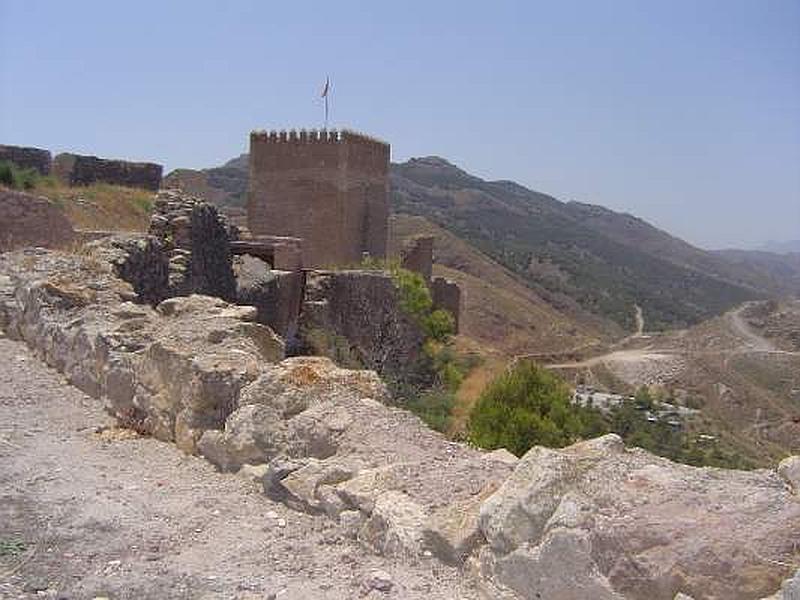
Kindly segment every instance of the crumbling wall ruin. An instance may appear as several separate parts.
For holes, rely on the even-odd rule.
[[[111,413],[128,426],[167,441],[174,441],[187,452],[193,452],[197,440],[206,428],[220,428],[228,415],[236,408],[238,395],[246,383],[255,379],[262,365],[282,359],[284,350],[282,341],[269,329],[254,322],[255,308],[233,306],[217,298],[196,295],[165,300],[156,309],[132,302],[138,299],[130,285],[115,276],[110,266],[93,257],[51,253],[44,250],[31,250],[0,256],[0,324],[9,336],[26,341],[46,363],[64,373],[70,383],[92,396],[102,398]]]
[[[418,324],[400,308],[399,293],[390,274],[380,271],[319,271],[307,273],[306,293],[301,316],[301,335],[308,337],[316,330],[321,330],[344,339],[361,364],[367,368],[375,370],[383,376],[396,379],[402,375],[410,373],[416,366],[424,340],[424,334]]]
[[[236,257],[234,263],[237,285],[237,303],[256,306],[258,322],[266,324],[285,339],[288,344],[294,344],[304,292],[305,273],[300,270],[287,271],[267,268],[266,262],[245,254]]]
[[[454,332],[458,334],[462,307],[461,300],[461,289],[456,283],[442,277],[436,277],[430,282],[430,287],[434,308],[445,310],[453,316],[454,324]]]
[[[430,282],[432,277],[434,236],[417,236],[406,243],[401,254],[401,266],[406,269],[419,274],[424,278],[426,282]]]
[[[20,167],[33,169],[43,175],[49,174],[51,167],[51,153],[47,150],[31,147],[25,147],[6,145],[0,145],[0,162],[4,161],[8,161],[13,163]]]
[[[52,164],[52,171],[54,175],[68,185],[88,185],[94,183],[103,183],[150,190],[154,191],[158,190],[161,182],[163,168],[160,164],[99,158],[94,156],[88,156],[69,153],[63,153],[56,156]]]
[[[113,266],[117,275],[132,285],[142,301],[154,305],[168,298],[196,293],[218,297],[231,302],[236,301],[236,283],[233,271],[229,241],[237,235],[235,228],[229,226],[214,206],[173,190],[166,190],[158,193],[155,201],[148,234],[117,234],[105,237],[91,244],[92,250]]]
[[[400,261],[403,268],[419,274],[423,277],[430,290],[434,308],[447,311],[452,315],[454,323],[454,333],[458,333],[462,306],[461,301],[461,289],[456,283],[441,277],[433,278],[433,264],[434,236],[420,235],[407,241],[401,253]]]
[[[682,466],[638,449],[626,449],[618,436],[610,435],[559,449],[535,447],[519,461],[505,451],[485,452],[444,439],[406,411],[382,405],[386,390],[374,372],[341,370],[322,357],[281,358],[282,343],[266,328],[252,322],[255,310],[201,295],[166,300],[157,309],[132,303],[136,293],[95,256],[80,256],[30,249],[0,255],[0,331],[24,342],[77,387],[101,399],[123,425],[175,443],[188,452],[198,452],[223,469],[257,473],[265,494],[294,508],[332,519],[340,530],[377,553],[406,561],[440,561],[461,565],[484,597],[508,600],[533,600],[537,597],[672,600],[676,597],[759,598],[784,588],[771,599],[793,600],[800,586],[796,568],[796,545],[800,530],[800,457],[786,458],[776,469],[747,472]]]
[[[49,199],[31,194],[0,188],[0,252],[27,246],[36,246],[54,248],[67,246],[75,240],[75,233],[62,207]]]

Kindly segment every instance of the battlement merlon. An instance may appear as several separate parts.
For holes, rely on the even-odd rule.
[[[312,129],[294,129],[290,130],[253,131],[250,135],[251,165],[260,165],[252,172],[261,173],[277,170],[285,172],[311,168],[330,168],[345,164],[354,172],[369,173],[382,177],[388,172],[390,156],[390,145],[376,138],[347,129],[340,130]]]
[[[334,143],[380,145],[389,148],[389,144],[383,140],[349,129],[338,130],[334,129],[291,129],[289,130],[253,130],[250,135],[251,142],[286,143]]]

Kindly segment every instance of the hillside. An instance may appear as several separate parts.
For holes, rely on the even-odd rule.
[[[621,331],[610,324],[582,310],[576,305],[561,311],[555,309],[522,282],[511,272],[450,232],[421,217],[397,214],[390,220],[390,254],[398,255],[403,241],[420,234],[432,235],[435,239],[434,268],[435,273],[457,281],[462,288],[464,299],[462,333],[482,346],[496,350],[506,356],[531,352],[552,353],[567,353],[582,348],[594,346],[620,335]]]
[[[589,204],[561,201],[509,181],[485,181],[469,174],[440,157],[426,157],[391,165],[391,196],[394,213],[421,216],[492,258],[559,312],[590,314],[629,330],[635,329],[635,305],[642,309],[647,328],[653,330],[689,326],[719,314],[741,302],[767,296],[800,293],[800,260],[791,255],[738,251],[707,252],[680,240],[636,217]],[[242,221],[247,182],[247,157],[246,153],[220,167],[199,171],[175,170],[165,178],[165,185],[176,185],[225,207],[231,217]]]
[[[525,279],[526,283],[555,305],[572,299],[587,310],[606,317],[629,329],[634,327],[634,304],[642,308],[649,329],[659,329],[696,323],[717,314],[742,301],[759,296],[764,282],[754,280],[748,272],[737,270],[723,259],[685,244],[632,217],[596,207],[574,203],[565,205],[554,198],[506,181],[485,181],[471,175],[440,158],[430,157],[395,165],[392,174],[393,202],[396,211],[423,215],[467,240]]]
[[[772,280],[783,282],[780,291],[787,295],[792,294],[796,295],[800,294],[800,252],[788,253],[782,253],[754,250],[746,250],[731,249],[716,251],[713,253],[722,257],[727,261],[737,266],[754,272],[758,272]]]

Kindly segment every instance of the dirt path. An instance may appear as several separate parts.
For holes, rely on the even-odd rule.
[[[111,425],[99,402],[66,385],[59,374],[37,362],[24,345],[0,337],[0,598],[116,599],[268,599],[417,598],[474,600],[459,571],[427,560],[413,566],[375,556],[342,534],[337,525],[325,518],[298,513],[267,499],[253,483],[234,475],[219,474],[203,459],[183,455],[174,446],[148,438],[126,439],[112,430],[98,435],[96,428]],[[387,573],[394,585],[387,593],[366,585],[377,568]]]
[[[776,346],[768,340],[758,334],[751,328],[741,314],[749,305],[745,304],[727,313],[726,316],[733,332],[744,340],[750,350],[764,352],[774,352],[778,350]]]
[[[633,337],[641,337],[643,336],[645,321],[644,322],[643,312],[640,306],[637,304],[635,307],[635,312],[636,332]]]

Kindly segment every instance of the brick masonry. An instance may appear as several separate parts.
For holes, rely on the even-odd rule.
[[[359,263],[365,253],[378,258],[385,258],[388,233],[388,175],[390,148],[388,144],[350,131],[328,131],[252,132],[250,140],[250,172],[248,196],[248,227],[254,235],[295,236],[303,239],[303,265],[312,268]]]

